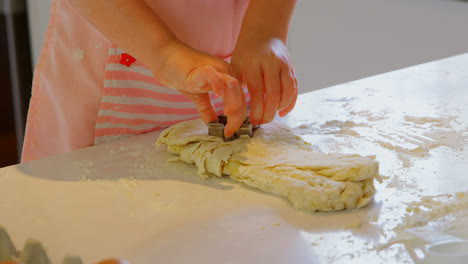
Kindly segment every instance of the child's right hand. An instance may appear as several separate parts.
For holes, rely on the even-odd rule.
[[[225,129],[225,135],[228,137],[232,136],[239,128],[246,118],[246,109],[245,96],[236,79],[229,74],[229,64],[223,60],[216,57],[204,54],[193,49],[179,42],[167,46],[162,54],[163,56],[163,63],[159,65],[158,69],[154,71],[155,76],[160,82],[169,87],[177,89],[184,95],[193,101],[197,108],[203,121],[206,123],[217,120],[217,115],[210,100],[208,92],[211,91],[223,99],[224,103],[224,112],[228,119],[228,123]]]
[[[222,98],[225,104],[225,113],[228,117],[228,123],[225,129],[225,136],[231,136],[240,127],[246,116],[246,106],[243,93],[236,80],[229,73],[229,64],[220,59],[194,50],[181,42],[164,22],[145,1],[115,0],[111,1],[101,0],[68,0],[80,14],[84,18],[111,41],[143,63],[151,68],[156,78],[164,84],[168,86],[179,90],[194,102],[204,122],[215,121],[217,117],[210,100],[207,92],[212,91]]]

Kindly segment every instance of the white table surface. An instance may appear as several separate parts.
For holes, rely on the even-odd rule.
[[[30,237],[40,240],[46,246],[53,263],[59,263],[66,252],[79,255],[88,263],[107,257],[121,257],[136,263],[362,263],[414,262],[403,243],[397,243],[383,248],[384,243],[403,235],[394,227],[411,218],[406,211],[407,204],[428,196],[468,192],[468,54],[465,54],[301,95],[293,114],[279,121],[286,122],[319,151],[367,154],[375,154],[380,164],[381,180],[376,182],[377,192],[373,201],[362,209],[328,213],[308,213],[297,211],[284,199],[257,191],[227,179],[214,178],[203,180],[197,176],[195,166],[182,163],[168,163],[167,159],[173,156],[163,148],[154,148],[158,133],[151,133],[0,169],[0,224],[6,227],[17,247],[21,248],[25,240]],[[441,218],[433,216],[422,223],[430,232],[431,228],[468,239],[468,207],[460,204],[457,211],[445,210]]]

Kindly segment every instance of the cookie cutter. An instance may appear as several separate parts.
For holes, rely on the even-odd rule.
[[[244,135],[248,135],[246,136],[251,137],[253,136],[253,131],[259,128],[261,126],[257,125],[254,127],[252,127],[252,123],[250,122],[248,117],[246,117],[245,121],[232,137],[228,138],[225,138],[224,133],[224,129],[227,123],[227,116],[223,115],[219,115],[218,117],[218,121],[208,123],[208,133],[209,135],[219,137],[224,139],[224,141],[230,141],[239,138]]]

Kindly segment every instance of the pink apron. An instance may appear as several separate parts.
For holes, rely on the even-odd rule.
[[[106,142],[127,136],[149,132],[169,126],[182,121],[198,118],[199,114],[191,100],[182,95],[176,90],[165,87],[156,80],[150,70],[113,44],[109,51],[102,95],[96,122],[94,144]],[[223,107],[222,99],[218,97],[213,93],[209,93],[216,112],[222,113]],[[244,90],[248,101],[248,90]]]
[[[150,70],[138,61],[131,61],[132,57],[111,43],[78,15],[67,0],[54,0],[48,30],[39,61],[34,73],[33,88],[25,136],[22,161],[32,160],[117,139],[160,129],[181,121],[197,118],[199,114],[192,102],[173,89],[161,86],[153,76]],[[156,0],[147,0],[148,4],[153,8],[181,40],[199,50],[223,58],[229,57],[235,45],[244,13],[248,5],[248,0],[182,0],[178,1]],[[211,94],[216,111],[222,112],[222,100]]]

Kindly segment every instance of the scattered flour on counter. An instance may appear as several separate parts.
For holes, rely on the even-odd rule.
[[[358,99],[358,97],[343,97],[341,98],[331,98],[325,99],[325,101],[331,103],[332,105],[336,103],[342,103],[342,107],[349,107],[352,103]]]
[[[407,203],[406,215],[403,218],[401,223],[394,228],[394,231],[401,231],[405,229],[426,226],[424,227],[432,226],[443,232],[451,233],[457,236],[461,236],[468,240],[468,232],[462,228],[467,228],[462,225],[468,221],[468,192],[459,192],[455,194],[446,194],[434,196],[424,196],[418,201]]]
[[[366,263],[366,259],[371,263],[407,263],[410,258],[407,254],[403,245],[394,245],[381,252],[377,251],[372,240],[365,236],[355,235],[356,230],[348,230],[338,233],[327,233],[325,237],[319,235],[314,232],[310,233],[304,232],[300,232],[299,236],[309,245],[313,248],[314,252],[318,252],[316,261],[319,263]]]
[[[96,167],[94,166],[94,162],[90,160],[80,160],[82,161],[77,161],[72,163],[72,167],[77,169],[80,170],[79,177],[80,182],[85,182],[90,181],[90,177],[94,175],[96,172]]]
[[[163,131],[159,136],[158,145],[166,145],[168,151],[179,155],[179,160],[197,165],[199,177],[206,178],[215,175],[219,177],[227,175],[234,180],[269,193],[288,198],[295,208],[306,211],[329,211],[363,207],[370,202],[375,190],[373,178],[378,175],[378,163],[374,160],[376,156],[362,156],[354,154],[325,153],[315,151],[285,125],[277,122],[262,126],[255,134],[253,138],[242,139],[226,142],[219,138],[207,135],[207,128],[200,119],[179,123]]]
[[[412,124],[422,125],[427,126],[425,125],[440,127],[446,127],[448,124],[441,123],[441,119],[440,118],[428,117],[422,117],[410,116],[406,115],[405,117],[404,115],[404,121],[414,123]],[[451,121],[455,118],[453,117],[448,117],[447,121],[448,120]]]
[[[317,123],[310,123],[302,124],[294,128],[295,132],[301,135],[333,135],[339,137],[348,137],[354,139],[361,139],[373,143],[382,148],[393,152],[401,163],[403,168],[410,168],[415,159],[427,159],[432,156],[431,150],[441,147],[447,147],[456,152],[455,156],[462,158],[458,152],[463,151],[462,146],[468,144],[468,128],[464,127],[454,116],[428,117],[419,117],[406,115],[401,117],[401,119],[391,119],[387,117],[387,112],[383,111],[376,113],[372,113],[366,110],[355,112],[351,111],[350,114],[355,117],[348,120],[333,120],[327,121],[321,124]],[[339,144],[345,144],[349,147],[353,146],[347,141],[343,141]],[[361,118],[365,118],[364,122]]]
[[[375,176],[375,180],[380,183],[384,183],[382,182],[386,181],[390,179],[390,176],[386,176],[386,175],[379,174],[376,178]]]
[[[359,133],[358,133],[354,130],[351,128],[359,127],[363,127],[367,126],[366,124],[362,123],[356,123],[353,121],[346,121],[332,120],[324,123],[321,127],[325,132],[327,134],[346,135],[355,136],[359,136]]]
[[[360,111],[351,111],[350,114],[354,116],[357,116],[365,118],[367,121],[372,122],[380,121],[386,119],[388,111],[383,111],[375,113],[368,110],[364,110]]]
[[[358,137],[361,135],[352,128],[359,127],[363,127],[368,125],[361,123],[356,123],[353,121],[348,121],[332,120],[326,122],[319,126],[315,123],[306,124],[302,124],[292,129],[297,133],[301,135],[310,134],[318,134],[331,135],[331,134],[339,136],[353,136]]]
[[[135,178],[122,178],[117,181],[121,184],[125,184],[124,185],[131,189],[137,185],[139,181]]]
[[[329,98],[324,101],[331,102],[343,102],[345,103],[350,102],[357,99],[357,97],[341,97],[343,98],[332,99],[334,98]]]
[[[386,131],[379,132],[380,139],[376,139],[374,142],[386,149],[397,152],[397,156],[402,162],[404,168],[410,167],[414,158],[427,158],[431,157],[431,150],[444,146],[450,148],[455,151],[459,151],[461,146],[468,143],[468,135],[464,129],[455,129],[456,125],[456,117],[448,116],[438,118],[424,117],[404,116],[404,121],[401,126],[395,127],[396,132],[386,133]]]
[[[417,201],[406,203],[407,206],[405,214],[402,218],[400,223],[389,230],[394,233],[393,238],[383,243],[376,245],[376,248],[379,252],[387,248],[396,244],[406,244],[406,242],[414,240],[415,236],[407,231],[412,230],[419,229],[424,233],[430,234],[431,231],[441,232],[445,234],[457,237],[464,239],[468,239],[468,228],[466,224],[468,221],[468,192],[459,192],[455,194],[446,194],[431,196],[423,196]]]
[[[120,152],[127,152],[124,154],[126,154],[133,157],[137,157],[141,155],[142,153],[143,145],[141,144],[134,144],[130,145],[126,145],[120,146],[119,151]]]
[[[349,223],[349,224],[345,226],[345,229],[357,229],[361,227],[361,223],[362,224],[360,219],[358,218],[356,219],[355,219]]]

